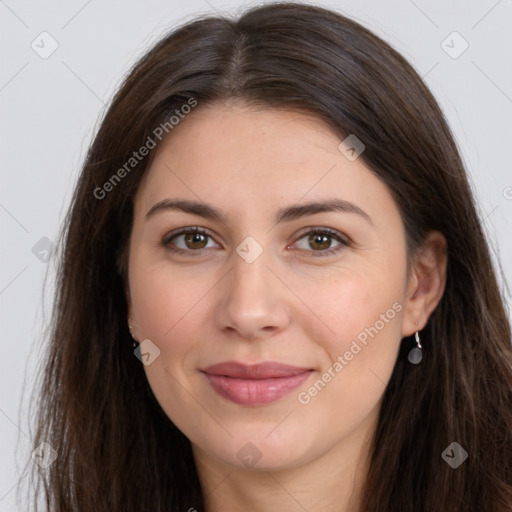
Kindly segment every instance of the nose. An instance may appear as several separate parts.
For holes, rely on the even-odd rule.
[[[255,340],[273,336],[287,328],[290,322],[290,310],[288,302],[291,293],[277,276],[277,272],[269,267],[269,263],[264,252],[261,256],[250,264],[237,254],[233,254],[233,268],[223,280],[223,285],[219,295],[220,299],[216,307],[215,318],[219,328],[233,337],[238,337],[247,340]]]

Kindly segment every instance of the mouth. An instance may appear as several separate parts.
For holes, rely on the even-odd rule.
[[[201,370],[214,390],[222,397],[240,405],[260,405],[273,402],[290,393],[307,379],[314,370],[310,368],[304,368],[273,362],[268,362],[252,365],[235,362],[226,362],[207,367]]]

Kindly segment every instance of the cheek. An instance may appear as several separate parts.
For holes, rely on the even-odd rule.
[[[214,328],[209,300],[219,279],[210,272],[199,272],[195,269],[180,268],[178,271],[167,263],[153,265],[145,264],[135,269],[133,274],[132,299],[140,339],[150,339],[159,349],[159,357],[151,364],[143,367],[155,395],[168,413],[183,408],[183,404],[190,404],[191,398],[182,388],[190,389],[189,381],[197,373],[198,355],[204,353],[203,349]]]
[[[303,327],[308,333],[308,338],[316,341],[321,351],[323,366],[317,379],[324,379],[313,388],[301,388],[320,405],[326,406],[334,401],[349,407],[354,411],[371,409],[381,395],[391,375],[397,356],[400,339],[402,309],[400,290],[402,283],[398,276],[382,273],[387,279],[379,279],[374,275],[346,272],[343,277],[329,284],[310,286],[309,299],[315,314],[321,321],[304,321]],[[313,398],[321,394],[322,398]]]
[[[133,273],[132,301],[137,323],[140,339],[150,339],[160,350],[159,356],[150,364],[143,367],[149,384],[156,398],[169,417],[178,428],[189,433],[191,429],[190,418],[202,418],[204,414],[199,402],[193,399],[190,393],[193,388],[189,380],[197,365],[198,345],[191,340],[198,339],[197,334],[204,324],[205,311],[202,309],[207,302],[201,300],[211,286],[205,280],[190,276],[185,272],[171,272],[169,267],[159,265],[152,268],[146,264]]]
[[[376,325],[377,331],[391,331],[399,322],[397,316],[402,307],[400,303],[403,284],[399,277],[384,273],[386,279],[380,279],[373,274],[353,271],[345,271],[334,280],[328,279],[304,282],[302,291],[298,286],[300,295],[307,298],[307,304],[311,304],[310,309],[317,321],[303,324],[318,330],[312,339],[325,339],[328,345],[329,353],[334,356],[349,348],[350,342],[358,337],[364,342],[364,333]]]
[[[213,286],[214,280],[210,286],[207,276],[199,276],[191,269],[180,269],[178,273],[164,263],[151,267],[143,264],[133,276],[133,286],[131,282],[133,307],[136,315],[137,324],[142,335],[147,338],[153,338],[163,343],[175,337],[174,331],[179,327],[188,326],[192,329],[199,324],[197,309],[207,291]]]

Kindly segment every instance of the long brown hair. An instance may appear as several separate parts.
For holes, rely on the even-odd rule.
[[[133,198],[155,151],[127,169],[126,162],[169,117],[186,103],[197,102],[197,107],[233,97],[255,106],[307,112],[326,121],[341,138],[354,133],[367,146],[361,157],[373,173],[388,186],[400,210],[406,231],[408,256],[412,256],[429,229],[442,231],[449,247],[446,291],[422,333],[424,357],[420,365],[410,365],[402,350],[384,395],[360,512],[413,512],[495,511],[512,509],[512,359],[510,326],[470,186],[452,134],[434,98],[408,62],[382,40],[352,20],[328,10],[303,4],[277,3],[251,9],[236,20],[219,17],[201,17],[173,31],[154,46],[131,70],[107,111],[87,155],[60,239],[60,261],[50,338],[37,398],[33,448],[46,441],[57,451],[57,458],[46,471],[35,467],[35,496],[42,490],[47,511],[204,511],[204,502],[188,439],[176,428],[157,403],[133,349],[127,326],[126,285],[126,250],[133,218]],[[468,452],[468,459],[455,470],[440,455],[454,441]]]

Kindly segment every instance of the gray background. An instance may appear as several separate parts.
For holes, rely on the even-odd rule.
[[[16,486],[26,481],[25,462],[30,459],[27,405],[41,353],[42,336],[50,314],[55,262],[48,251],[54,241],[68,205],[78,171],[100,115],[125,73],[140,54],[171,28],[201,13],[233,14],[256,2],[235,3],[216,0],[156,0],[141,2],[116,0],[30,1],[0,0],[1,46],[0,88],[1,150],[0,228],[1,232],[0,303],[3,356],[0,361],[0,511],[15,511]],[[479,209],[496,258],[503,266],[502,287],[512,282],[512,243],[510,237],[512,217],[512,180],[510,148],[512,141],[512,46],[511,42],[512,0],[419,1],[340,0],[317,2],[321,6],[334,8],[370,28],[402,53],[425,80],[440,103],[455,134],[479,202]],[[55,52],[47,56],[53,45],[59,44]]]

